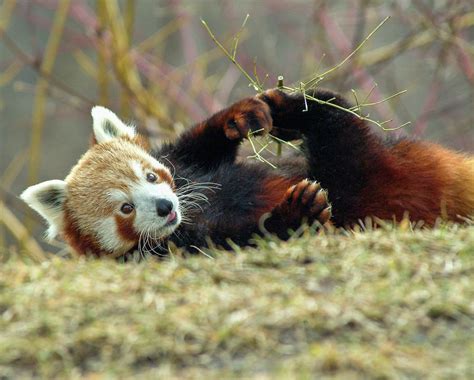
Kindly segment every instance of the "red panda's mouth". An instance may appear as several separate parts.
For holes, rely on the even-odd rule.
[[[177,220],[177,213],[175,211],[171,211],[167,219],[166,225],[171,225],[176,224]]]

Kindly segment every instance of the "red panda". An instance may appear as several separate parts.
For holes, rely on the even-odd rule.
[[[234,245],[247,246],[254,235],[270,233],[285,239],[304,222],[350,226],[367,216],[400,220],[404,215],[432,226],[439,217],[459,222],[474,213],[474,158],[426,142],[407,140],[386,142],[372,132],[364,121],[341,109],[351,107],[342,97],[329,91],[316,90],[310,95],[338,106],[311,102],[307,104],[302,94],[291,94],[275,89],[240,101],[187,130],[173,142],[151,151],[143,138],[110,111],[102,107],[94,107],[92,113],[95,144],[86,152],[64,181],[56,180],[44,182],[26,189],[21,197],[49,223],[48,237],[60,235],[80,254],[119,256],[136,249],[160,255],[166,253],[169,242],[189,250],[208,245],[209,239],[216,245],[229,249]],[[284,140],[303,139],[302,152],[280,160],[275,170],[262,163],[237,160],[239,143],[250,133],[258,131],[268,132]]]

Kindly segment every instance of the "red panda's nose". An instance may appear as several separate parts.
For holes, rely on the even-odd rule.
[[[172,211],[173,207],[173,206],[172,202],[166,199],[158,199],[156,202],[156,208],[158,215],[162,217],[166,216]]]

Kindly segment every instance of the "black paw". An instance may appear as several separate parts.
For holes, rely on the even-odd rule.
[[[301,138],[301,132],[299,129],[300,117],[302,113],[304,113],[307,105],[302,94],[290,94],[278,89],[270,89],[256,96],[260,99],[269,106],[273,122],[272,135],[286,141],[295,140]]]

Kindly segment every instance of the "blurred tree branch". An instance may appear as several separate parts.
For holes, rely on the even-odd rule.
[[[91,107],[96,103],[70,87],[50,73],[47,72],[42,68],[38,59],[31,57],[21,49],[7,33],[3,32],[0,36],[7,47],[24,65],[26,65],[35,71],[41,77],[48,81],[50,85],[54,86],[68,94],[76,100],[78,104],[85,108]]]
[[[406,51],[422,47],[434,41],[441,36],[448,39],[451,38],[448,33],[435,28],[430,28],[430,29],[420,31],[401,40],[381,47],[360,55],[357,59],[357,64],[362,67],[371,66],[383,63],[396,57]],[[474,25],[474,12],[471,12],[458,17],[457,20],[452,20],[457,30],[462,30],[470,27]],[[444,22],[443,26],[448,26],[448,24]]]
[[[28,179],[30,184],[35,184],[38,180],[38,172],[40,165],[40,152],[42,132],[44,126],[45,114],[46,94],[49,82],[46,78],[40,77],[38,80],[33,109],[30,152],[29,173]],[[70,0],[60,0],[53,22],[43,58],[39,69],[47,75],[51,75],[61,40],[61,38],[68,12]]]

